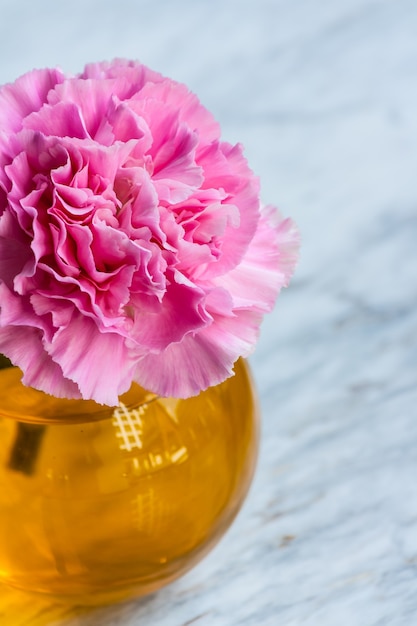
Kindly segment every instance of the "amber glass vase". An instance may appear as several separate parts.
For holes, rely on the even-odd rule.
[[[247,364],[241,359],[235,366],[235,377],[188,400],[160,399],[134,385],[115,408],[106,408],[89,401],[60,400],[23,386],[19,369],[11,367],[0,370],[0,580],[5,584],[75,602],[100,604],[154,591],[187,571],[219,540],[239,510],[251,482],[257,454],[258,432],[256,399]]]

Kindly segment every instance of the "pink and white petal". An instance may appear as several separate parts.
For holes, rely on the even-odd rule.
[[[0,128],[0,191],[2,200],[0,206],[0,213],[7,207],[7,195],[11,186],[11,180],[6,171],[7,166],[11,164],[16,156],[25,149],[24,141],[21,132],[15,134],[9,135]]]
[[[207,144],[217,140],[220,136],[220,126],[209,111],[202,105],[196,95],[189,91],[185,85],[176,82],[169,79],[165,79],[157,84],[147,83],[139,93],[139,97],[144,99],[149,98],[162,102],[178,111],[179,119],[187,124],[193,130],[197,131],[199,135],[199,145],[203,144]]]
[[[269,206],[264,209],[266,218],[272,224],[276,226],[278,249],[279,247],[279,269],[284,281],[283,286],[287,287],[294,272],[298,260],[300,244],[300,233],[295,223],[289,218],[282,219],[279,213],[272,207]]]
[[[196,333],[185,336],[181,342],[172,344],[159,354],[149,354],[138,362],[135,372],[134,379],[146,389],[163,396],[170,396],[178,398],[186,398],[197,394],[208,387],[222,382],[233,374],[233,365],[240,356],[247,356],[253,349],[258,337],[261,316],[252,311],[239,311],[235,316],[216,318],[212,325]]]
[[[144,168],[136,167],[121,167],[118,172],[115,182],[115,188],[117,196],[122,203],[122,207],[118,214],[119,225],[135,240],[135,229],[141,229],[145,226],[150,228],[152,232],[159,231],[159,223],[158,196],[148,172]]]
[[[87,64],[82,72],[78,77],[82,79],[95,79],[99,80],[116,78],[124,81],[119,83],[114,93],[121,99],[129,98],[134,94],[141,90],[147,82],[156,83],[164,80],[162,75],[137,61],[133,61],[125,59],[117,58],[110,62],[107,61]]]
[[[205,295],[203,291],[190,283],[179,284],[181,274],[177,273],[176,280],[170,283],[161,303],[153,297],[148,305],[148,300],[139,295],[132,298],[132,303],[136,312],[135,323],[131,333],[131,337],[137,345],[152,351],[160,351],[166,348],[170,343],[182,341],[186,333],[198,331],[212,322],[211,318],[207,313],[203,305]]]
[[[10,326],[0,329],[0,353],[5,354],[13,364],[20,368],[24,373],[22,380],[23,384],[60,398],[81,398],[80,391],[74,382],[65,378],[61,369],[46,352],[42,343],[42,332],[37,328],[22,326]]]
[[[79,314],[74,314],[73,318],[67,327],[59,329],[50,343],[45,346],[49,354],[55,362],[59,364],[65,376],[78,384],[82,398],[87,399],[94,399],[97,403],[112,406],[118,405],[118,396],[129,390],[131,384],[134,365],[133,360],[129,357],[124,338],[117,333],[109,332],[101,332],[93,320]]]
[[[40,132],[48,136],[69,137],[82,139],[89,138],[89,134],[86,128],[82,113],[78,106],[71,102],[59,102],[54,105],[45,105],[38,111],[31,114],[26,117],[22,124],[24,128]]]
[[[204,274],[204,269],[217,258],[210,246],[205,244],[198,244],[184,240],[183,240],[178,243],[177,260],[177,269],[187,274],[190,278],[196,282],[198,282],[201,274]]]
[[[239,222],[235,218],[229,219],[222,237],[222,253],[217,262],[209,265],[205,277],[212,277],[220,275],[236,266],[242,258],[256,231],[260,214],[259,191],[258,181],[249,168],[239,145],[233,147],[228,144],[218,143],[207,147],[197,159],[197,163],[202,166],[205,178],[202,188],[207,189],[222,189],[227,195],[226,199],[221,203],[226,205],[231,218],[230,206],[236,206],[239,212]]]
[[[52,323],[55,329],[69,324],[73,315],[75,305],[63,297],[50,297],[41,295],[37,293],[30,295],[30,302],[36,315],[41,317],[49,314],[52,318]]]
[[[47,95],[55,86],[63,81],[65,77],[60,69],[45,69],[41,70],[34,70],[25,74],[19,78],[13,83],[4,85],[0,89],[0,127],[3,131],[12,132],[17,132],[21,130],[22,126],[22,120],[31,113],[40,109],[47,100]]]
[[[58,85],[54,91],[50,92],[48,99],[49,104],[52,105],[52,111],[58,104],[63,102],[67,104],[73,103],[80,113],[78,113],[89,136],[93,139],[101,132],[103,120],[107,119],[109,113],[115,109],[114,96],[118,89],[118,85],[124,83],[123,79],[96,80],[92,79],[81,80],[78,78],[71,78]]]
[[[44,317],[38,317],[35,313],[28,297],[18,295],[3,282],[0,281],[0,328],[5,329],[10,326],[28,326],[36,328],[49,335],[53,332],[51,324],[51,320]]]
[[[258,207],[259,181],[250,168],[243,152],[243,148],[240,144],[232,145],[226,142],[217,141],[207,145],[199,146],[196,161],[204,169],[204,182],[201,189],[224,189],[232,199],[249,185],[252,192],[252,196],[255,200],[255,207]]]
[[[23,280],[23,286],[32,293],[36,289],[39,294],[50,299],[51,303],[51,315],[54,316],[54,303],[61,300],[69,303],[73,303],[76,309],[90,318],[94,318],[98,327],[104,330],[117,328],[118,333],[124,335],[128,332],[126,328],[131,328],[132,322],[123,315],[118,315],[114,309],[109,312],[109,303],[105,301],[106,307],[103,306],[101,300],[105,299],[106,291],[100,292],[87,278],[77,279],[71,276],[63,276],[50,266],[40,262],[37,267],[36,280],[32,282]],[[116,287],[110,294],[110,306],[118,291]],[[117,309],[119,308],[120,300],[117,301]],[[110,285],[105,287],[110,291]]]
[[[149,153],[152,157],[153,165],[152,178],[160,200],[172,204],[184,201],[195,190],[203,183],[203,169],[195,162],[195,151],[198,141],[198,134],[190,129],[185,123],[179,122],[177,110],[169,108],[161,102],[150,100],[140,101],[132,101],[131,105],[138,115],[142,115],[152,132],[153,143]]]
[[[125,142],[131,141],[132,139],[136,140],[134,155],[136,159],[143,157],[147,151],[152,147],[152,133],[144,119],[122,101],[108,117],[111,128],[116,141]]]
[[[257,231],[244,257],[238,266],[222,276],[215,278],[213,282],[227,290],[233,298],[234,308],[253,308],[259,311],[268,312],[273,308],[276,298],[283,287],[287,286],[295,268],[298,256],[299,236],[295,224],[289,219],[282,219],[276,210],[269,208],[261,217]],[[271,224],[271,219],[275,220],[276,224]]]

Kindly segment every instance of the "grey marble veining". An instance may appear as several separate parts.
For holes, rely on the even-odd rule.
[[[1,83],[12,79],[32,67],[60,64],[66,71],[79,71],[86,61],[123,56],[138,58],[169,76],[187,83],[221,122],[226,139],[243,142],[251,166],[261,177],[264,201],[274,203],[297,220],[303,240],[301,261],[293,285],[280,296],[275,312],[266,319],[258,348],[251,361],[263,408],[263,433],[259,466],[250,496],[235,524],[216,549],[188,575],[151,597],[99,611],[61,626],[141,626],[149,624],[163,626],[411,626],[417,622],[417,6],[414,0],[212,0],[74,1],[67,4],[43,1],[1,0],[0,15]]]

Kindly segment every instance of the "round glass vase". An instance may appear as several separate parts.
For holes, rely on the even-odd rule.
[[[245,497],[253,475],[258,447],[258,415],[256,397],[246,361],[240,360],[235,365],[235,376],[193,398],[182,400],[159,398],[134,385],[115,408],[107,408],[90,401],[61,400],[23,386],[20,371],[13,367],[0,369],[0,582],[25,590],[52,595],[56,599],[87,604],[101,604],[152,592],[183,574],[195,564],[215,545],[234,519]]]

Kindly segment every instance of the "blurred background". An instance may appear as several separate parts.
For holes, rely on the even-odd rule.
[[[68,73],[80,72],[86,62],[123,57],[137,59],[175,80],[186,83],[220,122],[225,140],[243,143],[251,167],[261,178],[263,202],[276,205],[299,224],[303,247],[298,270],[290,288],[281,295],[274,313],[265,320],[259,345],[251,361],[263,408],[263,433],[259,466],[252,492],[234,527],[213,553],[189,575],[153,597],[64,624],[141,624],[217,626],[335,625],[398,626],[417,620],[417,250],[417,3],[413,0],[135,0],[45,1],[0,0],[0,85],[35,67],[60,66]]]

